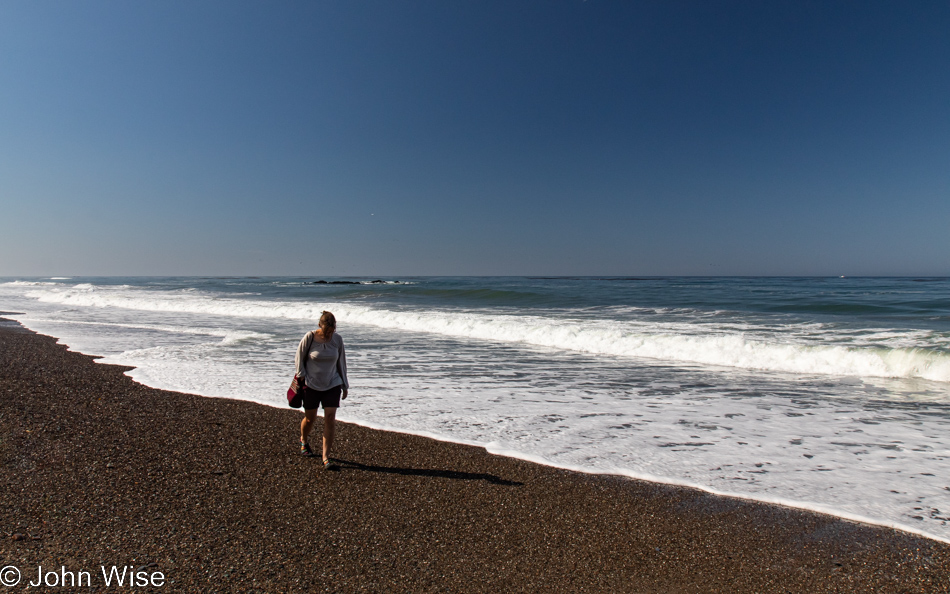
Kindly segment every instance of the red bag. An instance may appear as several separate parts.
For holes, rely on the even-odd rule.
[[[306,387],[304,383],[295,376],[291,385],[287,392],[288,405],[293,408],[300,408],[302,405],[302,394]]]

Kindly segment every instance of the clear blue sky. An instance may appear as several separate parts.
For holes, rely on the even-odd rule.
[[[0,275],[358,275],[551,274],[950,275],[950,2],[711,2],[543,1],[317,2],[7,0],[0,4]]]

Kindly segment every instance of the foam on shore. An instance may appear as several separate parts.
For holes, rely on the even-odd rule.
[[[347,414],[345,405],[337,415],[341,421],[372,429],[422,437],[444,442],[485,448],[489,453],[560,469],[594,475],[614,475],[661,484],[695,489],[715,495],[815,512],[859,523],[890,528],[936,541],[950,544],[950,539],[898,522],[878,519],[837,509],[817,503],[799,501],[778,497],[760,496],[718,489],[692,481],[634,471],[625,468],[595,469],[588,466],[559,463],[544,457],[501,446],[497,442],[459,439],[435,432],[423,430],[413,430],[360,418],[354,418]],[[132,369],[124,374],[145,386],[158,389],[170,389],[181,392],[181,390],[148,381],[148,374],[138,369]],[[235,399],[279,409],[285,408],[282,403],[278,404],[271,400],[244,397]],[[190,394],[212,398],[223,398],[220,394],[197,391],[185,391]],[[95,352],[83,354],[95,356]],[[108,364],[109,359],[99,361]],[[216,334],[226,338],[225,333]]]

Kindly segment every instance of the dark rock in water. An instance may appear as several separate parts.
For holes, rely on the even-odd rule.
[[[310,284],[323,284],[346,285],[358,285],[363,283],[359,281],[335,281],[317,280],[319,281],[314,281]],[[366,284],[385,284],[388,282],[380,279],[369,281],[365,283]],[[399,284],[400,281],[391,281],[395,284]]]

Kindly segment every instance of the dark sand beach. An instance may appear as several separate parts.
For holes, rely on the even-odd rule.
[[[6,321],[0,325],[0,447],[2,494],[0,501],[0,563],[20,568],[25,583],[36,578],[37,568],[93,571],[93,587],[81,591],[103,590],[99,566],[129,565],[165,575],[163,591],[184,592],[873,592],[950,592],[950,545],[883,528],[868,526],[804,511],[709,495],[700,491],[614,477],[574,473],[489,454],[482,449],[344,424],[339,430],[335,456],[346,462],[338,472],[324,471],[320,462],[297,454],[298,411],[150,389],[122,375],[126,368],[104,365]]]

